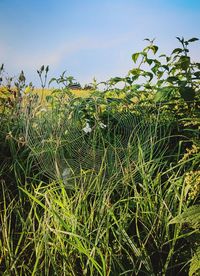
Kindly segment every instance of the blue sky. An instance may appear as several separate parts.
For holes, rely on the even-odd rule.
[[[183,36],[187,38],[196,37],[200,38],[200,0],[194,0],[92,0],[0,0],[0,64],[5,62],[5,69],[10,75],[19,73],[23,69],[29,81],[33,81],[38,87],[39,81],[36,71],[42,65],[50,65],[49,77],[58,76],[65,70],[83,84],[91,82],[94,76],[99,81],[106,80],[110,77],[125,75],[132,66],[131,54],[140,50],[147,45],[143,38],[156,38],[156,42],[162,52],[168,53],[179,44],[175,36]],[[191,56],[199,61],[200,42],[191,45]]]

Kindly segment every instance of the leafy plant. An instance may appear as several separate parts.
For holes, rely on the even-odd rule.
[[[59,78],[53,78],[50,83],[55,83],[59,87],[44,98],[49,68],[42,66],[38,72],[41,83],[43,101],[31,84],[27,87],[23,70],[16,78],[7,77],[3,64],[0,69],[1,76],[0,137],[0,215],[0,269],[3,274],[24,275],[158,275],[196,275],[199,271],[199,128],[199,63],[190,61],[188,46],[197,38],[188,39],[178,38],[182,46],[173,50],[170,56],[162,55],[157,58],[159,49],[152,40],[147,39],[148,45],[143,51],[133,54],[132,59],[136,66],[129,71],[127,76],[113,78],[100,84],[94,79],[90,96],[83,98],[74,96],[69,87],[76,84],[74,78],[63,73]],[[104,84],[104,89],[100,91],[99,86]],[[118,83],[123,86],[116,87]]]
[[[189,226],[190,226],[193,230],[194,228],[193,235],[197,233],[200,235],[199,228],[200,230],[200,205],[194,205],[185,210],[184,212],[170,221],[170,224],[185,224]],[[199,239],[195,242],[194,246],[193,250],[194,250],[193,256],[190,262],[189,276],[198,275],[196,274],[200,272],[200,249],[199,242],[198,244]]]

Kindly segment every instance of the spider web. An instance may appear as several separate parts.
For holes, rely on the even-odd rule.
[[[80,172],[80,170],[90,170],[98,173],[103,161],[108,165],[111,174],[115,171],[117,166],[120,166],[125,163],[128,155],[131,162],[137,162],[139,154],[139,147],[144,153],[144,159],[148,160],[150,155],[159,155],[160,151],[166,143],[165,139],[167,130],[163,126],[159,125],[159,112],[150,113],[147,108],[138,107],[133,110],[119,111],[106,115],[102,115],[101,119],[106,127],[103,130],[99,125],[97,120],[90,121],[91,127],[91,132],[86,134],[83,130],[85,122],[82,117],[82,113],[79,106],[72,109],[48,109],[47,112],[42,112],[37,116],[33,116],[27,115],[25,131],[27,143],[31,150],[33,157],[37,160],[37,164],[43,174],[53,179],[66,179]]]

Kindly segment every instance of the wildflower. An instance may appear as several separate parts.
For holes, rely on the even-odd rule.
[[[85,133],[89,133],[93,130],[92,129],[87,121],[85,128],[84,126],[83,130]]]
[[[103,129],[107,127],[108,126],[103,123],[101,121],[99,124],[100,128],[102,128]]]

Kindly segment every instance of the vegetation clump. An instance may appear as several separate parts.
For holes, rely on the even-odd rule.
[[[72,88],[81,88],[72,76],[67,76],[65,71],[59,78],[50,79],[49,84],[57,85],[56,89],[46,90],[49,67],[42,66],[37,72],[41,82],[40,95],[32,83],[27,84],[23,70],[17,78],[7,77],[3,64],[0,69],[0,151],[0,270],[3,275],[188,275],[197,275],[200,271],[199,227],[200,177],[199,165],[200,159],[200,63],[192,61],[189,55],[189,45],[199,39],[195,38],[187,40],[178,37],[181,47],[173,50],[170,56],[164,55],[157,56],[159,49],[155,42],[148,39],[148,46],[131,56],[135,65],[125,77],[114,77],[102,83],[93,82],[80,91],[84,97]]]

